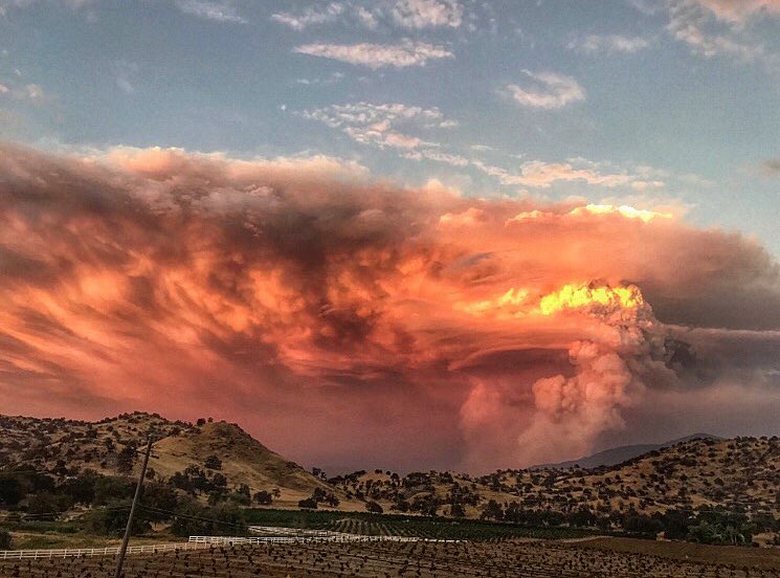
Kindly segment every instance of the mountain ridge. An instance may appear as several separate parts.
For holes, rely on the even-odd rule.
[[[613,466],[650,452],[696,439],[710,439],[717,440],[724,439],[719,436],[707,433],[699,432],[661,443],[629,444],[605,449],[573,460],[535,465],[527,469],[568,469],[578,467],[588,469]]]

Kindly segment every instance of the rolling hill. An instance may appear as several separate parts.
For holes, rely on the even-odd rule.
[[[153,430],[156,440],[150,463],[150,478],[203,500],[240,491],[248,497],[262,491],[273,496],[271,508],[299,508],[299,501],[317,494],[320,507],[348,511],[365,510],[472,518],[497,517],[499,512],[534,512],[571,514],[583,510],[602,517],[631,513],[649,515],[676,510],[695,511],[719,508],[750,513],[766,513],[777,519],[780,502],[780,441],[777,437],[721,439],[699,434],[661,446],[617,464],[588,468],[579,465],[497,471],[480,477],[451,472],[415,472],[403,475],[381,470],[355,472],[324,480],[265,447],[235,424],[202,420],[195,424],[166,420],[158,415],[133,412],[95,422],[0,416],[0,470],[32,470],[44,472],[61,483],[89,469],[104,475],[131,477],[138,474],[140,451],[147,431]],[[615,461],[619,455],[635,454],[642,446],[615,449],[606,456],[597,454],[592,459]]]
[[[265,491],[274,495],[274,505],[281,507],[296,507],[299,500],[309,497],[316,491],[333,493],[331,487],[295,463],[268,449],[235,424],[202,420],[195,424],[179,421],[173,422],[153,414],[133,413],[105,419],[94,423],[74,420],[0,416],[0,470],[17,469],[34,470],[47,473],[61,479],[89,469],[103,475],[137,476],[147,432],[151,431],[156,439],[150,461],[150,478],[169,482],[178,474],[180,488],[189,483],[194,485],[203,480],[214,481],[223,476],[226,490],[235,490],[245,484],[251,493]],[[215,455],[219,461],[206,468],[207,458]]]

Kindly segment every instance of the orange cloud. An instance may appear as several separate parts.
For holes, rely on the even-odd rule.
[[[441,467],[480,469],[575,457],[618,431],[637,436],[653,433],[632,429],[647,411],[646,400],[660,390],[704,397],[717,379],[774,380],[778,357],[770,354],[780,322],[780,288],[777,263],[756,242],[736,234],[697,229],[657,212],[516,200],[467,199],[440,187],[411,190],[372,180],[361,166],[328,157],[239,160],[172,149],[117,149],[85,157],[56,156],[5,145],[0,158],[0,406],[5,413],[66,413],[87,418],[139,407],[189,419],[208,413],[246,423],[262,440],[302,461],[348,466]],[[744,365],[724,363],[724,348],[737,352],[747,330],[756,354]],[[390,435],[397,443],[379,444]]]

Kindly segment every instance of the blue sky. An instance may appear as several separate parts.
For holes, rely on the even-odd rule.
[[[776,232],[780,201],[780,3],[775,0],[623,0],[605,1],[335,0],[324,2],[257,0],[0,0],[0,138],[48,149],[102,149],[118,145],[175,147],[247,157],[332,156],[359,162],[374,175],[417,186],[433,179],[471,196],[535,196],[555,201],[574,196],[593,202],[685,211],[687,220],[699,226],[715,226],[756,236],[775,256],[780,255],[780,237]]]

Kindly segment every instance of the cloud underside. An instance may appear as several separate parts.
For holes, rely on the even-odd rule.
[[[655,420],[657,399],[673,399],[699,417],[676,424],[695,430],[709,408],[726,408],[730,396],[758,417],[777,408],[780,304],[777,263],[751,239],[626,210],[532,201],[467,199],[435,188],[408,190],[372,181],[361,166],[321,157],[246,161],[167,150],[116,149],[88,157],[51,156],[6,145],[0,155],[0,401],[4,412],[96,416],[137,407],[189,418],[210,414],[244,423],[269,444],[309,463],[486,469],[573,457],[588,451],[602,436],[621,431],[633,439],[664,436],[653,424],[674,427],[674,415]],[[738,415],[722,414],[722,431],[740,423]]]

